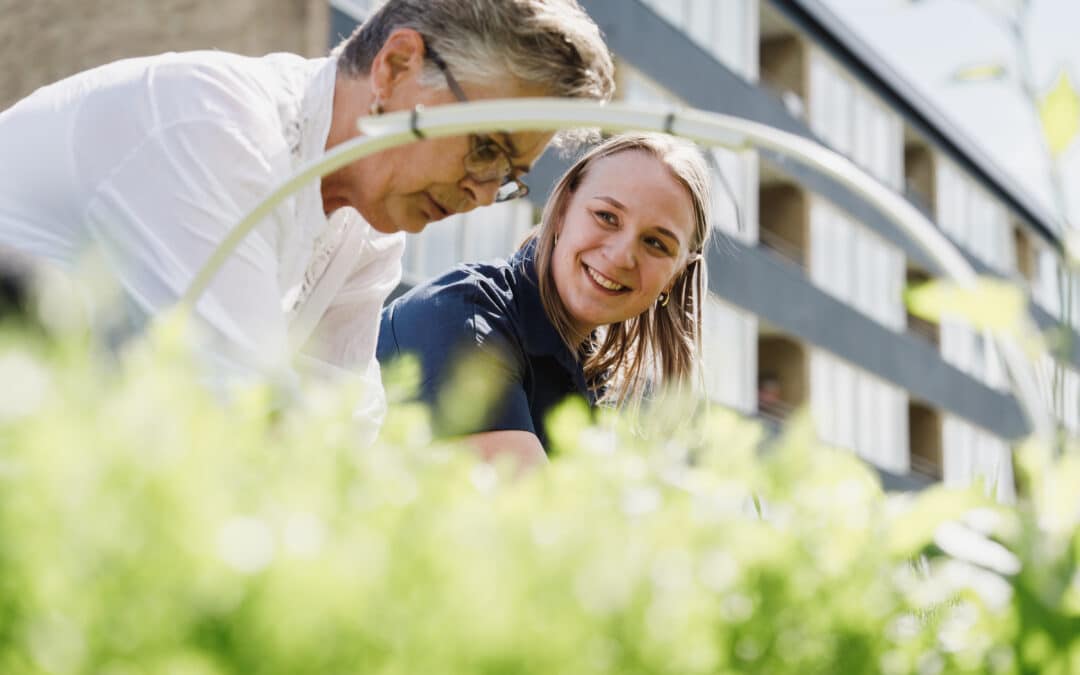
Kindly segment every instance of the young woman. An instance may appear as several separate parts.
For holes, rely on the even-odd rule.
[[[700,312],[705,280],[703,253],[709,230],[709,173],[703,157],[691,143],[662,134],[621,134],[589,151],[561,178],[545,208],[540,228],[509,261],[490,264],[463,264],[443,276],[411,290],[384,310],[376,355],[384,363],[403,353],[417,353],[423,370],[421,397],[442,412],[442,431],[465,432],[486,459],[509,452],[524,466],[545,460],[545,413],[568,395],[580,394],[592,405],[640,400],[647,385],[676,383],[690,377],[699,346]],[[454,363],[482,354],[489,365],[481,375],[498,390],[486,419],[473,428],[453,429],[455,420],[445,418],[450,401],[439,393],[454,377]]]

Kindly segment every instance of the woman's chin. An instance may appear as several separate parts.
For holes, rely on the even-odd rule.
[[[569,312],[572,324],[582,335],[587,334],[599,327],[613,322],[613,313],[600,308],[592,307],[588,308],[581,308],[577,311],[571,310]]]
[[[414,233],[420,230],[415,230],[400,227],[391,222],[377,220],[373,221],[369,221],[369,223],[374,230],[383,234],[391,234],[403,231],[405,231]]]
[[[372,228],[378,232],[385,234],[391,234],[401,232],[405,232],[414,234],[422,231],[427,224],[426,218],[413,214],[409,214],[405,217],[396,217],[390,214],[384,214],[380,217],[376,217],[368,220]]]

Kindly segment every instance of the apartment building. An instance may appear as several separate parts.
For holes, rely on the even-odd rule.
[[[1015,492],[1010,449],[1028,430],[993,343],[961,320],[932,325],[906,312],[904,288],[937,276],[937,266],[883,214],[842,185],[771,152],[711,150],[715,161],[717,229],[722,235],[709,256],[710,292],[705,319],[706,391],[715,402],[778,424],[796,409],[808,408],[823,441],[852,451],[878,469],[888,487],[912,490],[932,483],[965,484],[978,480],[1004,500]],[[1015,281],[1029,290],[1036,322],[1047,331],[1065,320],[1070,336],[1080,325],[1080,285],[1062,270],[1060,240],[1054,219],[988,161],[985,155],[817,0],[581,0],[603,29],[618,59],[619,97],[625,101],[664,102],[745,117],[814,139],[843,154],[922,210],[981,273]],[[408,241],[405,281],[413,284],[441,272],[454,262],[507,254],[526,231],[565,161],[546,155],[532,175],[533,202],[501,205],[454,218]],[[1048,389],[1056,381],[1059,419],[1069,431],[1080,431],[1080,340],[1052,378],[1055,363],[1042,363]],[[367,7],[365,0],[332,0],[334,30],[343,35]]]

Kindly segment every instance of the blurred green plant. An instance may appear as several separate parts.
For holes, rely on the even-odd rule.
[[[1038,486],[1033,499],[1009,508],[989,501],[978,490],[934,488],[917,495],[885,495],[868,467],[848,453],[816,445],[805,418],[762,452],[759,427],[728,411],[661,399],[634,421],[608,410],[595,418],[571,400],[551,420],[557,458],[542,470],[514,479],[511,467],[478,463],[465,448],[432,442],[429,413],[419,405],[394,404],[377,444],[361,448],[351,415],[355,385],[311,388],[302,400],[285,400],[269,384],[251,383],[217,395],[201,386],[181,322],[172,319],[117,356],[105,358],[79,334],[45,340],[11,331],[0,333],[0,379],[9,391],[0,398],[0,673],[208,674],[217,673],[967,673],[1076,672],[1080,667],[1080,515],[1075,488],[1080,482],[1080,459],[1027,453],[1020,467]],[[417,369],[409,363],[391,369],[391,397],[406,396]]]

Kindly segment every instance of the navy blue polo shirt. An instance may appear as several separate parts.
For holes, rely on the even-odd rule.
[[[482,370],[497,391],[490,411],[475,411],[482,420],[470,428],[452,428],[453,433],[471,433],[502,430],[520,430],[535,433],[547,451],[544,421],[548,412],[569,395],[580,395],[593,404],[582,369],[548,319],[541,302],[534,261],[534,246],[530,244],[505,261],[459,265],[446,274],[410,290],[383,310],[376,357],[384,364],[407,352],[419,356],[422,372],[420,398],[430,405],[438,406],[439,392],[446,386],[459,359],[480,355],[490,364]],[[450,434],[453,423],[440,422],[440,410],[435,409],[436,432]]]

